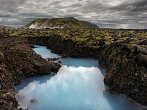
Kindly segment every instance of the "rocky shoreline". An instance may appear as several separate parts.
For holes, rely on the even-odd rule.
[[[47,46],[50,49],[55,53],[59,54],[63,57],[69,57],[67,56],[74,57],[95,57],[95,59],[102,49],[98,47],[90,47],[82,45],[79,44],[78,41],[74,41],[71,39],[65,39],[63,36],[55,34],[47,37],[42,36],[38,37],[27,37],[27,38],[30,43],[30,44],[43,45]]]
[[[123,94],[141,104],[146,106],[147,104],[147,63],[147,54],[145,54],[138,49],[140,48],[139,46],[127,47],[129,46],[121,43],[115,43],[107,47],[106,48],[102,53],[101,57],[100,58],[100,64],[106,67],[108,73],[105,78],[104,81],[110,88],[111,91],[115,91],[115,92]],[[141,45],[144,46],[144,45],[145,44]],[[146,49],[146,46],[145,47]],[[143,50],[143,47],[142,48]]]
[[[121,37],[117,32],[117,36],[108,30],[95,30],[92,33],[91,30],[78,30],[80,31],[75,30],[72,32],[68,30],[48,30],[42,29],[44,30],[17,30],[7,33],[14,38],[0,38],[0,62],[2,73],[0,78],[2,79],[1,83],[1,87],[0,96],[3,98],[0,102],[0,107],[4,110],[8,110],[9,107],[13,110],[17,110],[18,105],[15,99],[12,95],[7,96],[6,94],[10,94],[9,92],[12,87],[20,83],[22,79],[33,76],[45,74],[50,74],[47,72],[56,72],[60,67],[58,64],[50,63],[45,60],[43,60],[40,56],[35,54],[32,50],[30,44],[44,45],[51,49],[54,52],[60,54],[64,57],[69,57],[67,56],[76,57],[91,57],[99,59],[100,65],[106,68],[107,72],[104,82],[109,86],[111,91],[123,94],[141,104],[147,106],[147,41],[146,32],[134,32],[131,34],[127,35],[126,32],[121,32]],[[11,98],[14,100],[9,100]]]
[[[15,93],[13,87],[21,83],[21,80],[29,77],[43,75],[49,74],[52,72],[56,73],[59,70],[60,66],[60,65],[51,61],[49,62],[41,58],[41,56],[36,54],[31,48],[26,39],[13,38],[9,37],[5,38],[1,37],[0,40],[0,109],[3,110],[18,110],[18,104],[15,98]]]
[[[64,37],[55,34],[55,35],[50,36],[46,37],[38,37],[32,38],[34,37],[29,37],[28,40],[32,43],[46,46],[56,53],[63,55],[61,56],[80,57],[91,57],[99,59],[99,64],[106,68],[108,74],[106,76],[104,80],[105,84],[109,86],[111,91],[113,91],[117,93],[123,94],[141,104],[146,106],[147,104],[147,39],[137,40],[139,41],[134,43],[136,44],[128,45],[129,41],[125,40],[113,42],[108,45],[93,47],[83,47],[76,42],[71,39],[65,39]]]

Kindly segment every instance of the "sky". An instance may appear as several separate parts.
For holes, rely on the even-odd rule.
[[[121,28],[128,29],[126,28],[139,29],[147,29],[147,0],[0,0],[0,25],[6,25],[18,27],[23,26],[28,23],[35,19],[40,18],[44,18],[65,17],[75,17],[76,19],[88,21],[92,22],[98,25],[99,27],[104,28]]]

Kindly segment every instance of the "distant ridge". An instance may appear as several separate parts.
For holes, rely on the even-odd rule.
[[[39,29],[48,28],[52,29],[59,28],[61,29],[66,28],[99,28],[98,26],[89,22],[85,21],[78,20],[72,17],[69,17],[65,18],[54,18],[50,19],[42,18],[37,19],[31,22],[25,26],[26,28]]]
[[[8,26],[0,25],[0,29],[14,29],[12,27]]]

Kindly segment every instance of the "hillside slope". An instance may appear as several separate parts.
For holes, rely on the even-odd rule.
[[[68,17],[70,18],[60,18],[44,19],[37,19],[26,25],[25,27],[35,29],[50,28],[50,29],[61,28],[59,29],[68,28],[98,28],[98,26],[89,22],[83,21],[78,20],[72,17]]]

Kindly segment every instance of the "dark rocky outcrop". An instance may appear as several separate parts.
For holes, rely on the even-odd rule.
[[[15,99],[15,94],[13,91],[13,87],[16,85],[20,84],[21,80],[25,78],[34,76],[41,75],[49,74],[52,72],[57,72],[60,67],[60,65],[51,61],[49,62],[46,60],[41,58],[41,56],[36,54],[30,47],[26,40],[22,39],[14,38],[7,37],[9,38],[0,38],[0,110],[17,110],[17,106],[18,106],[17,102]]]
[[[104,66],[106,67],[108,73],[105,78],[105,82],[110,88],[113,91],[124,94],[127,96],[144,105],[147,105],[147,69],[146,71],[147,65],[147,59],[146,55],[142,54],[136,46],[134,47],[129,47],[127,44],[116,43],[109,45],[102,53],[102,54],[100,58],[100,63]]]
[[[85,44],[81,45],[77,40],[77,42],[71,39],[68,39],[63,36],[54,34],[54,35],[46,37],[28,37],[28,40],[32,43],[38,44],[41,45],[45,45],[53,51],[60,54],[64,57],[68,56],[77,57],[90,57],[99,58],[100,62],[100,64],[104,66],[106,69],[108,74],[106,76],[104,82],[109,86],[111,90],[116,92],[119,93],[124,94],[128,97],[131,98],[137,102],[143,104],[143,105],[147,105],[147,56],[146,52],[147,50],[146,45],[146,41],[145,39],[141,40],[137,39],[139,40],[133,44],[131,40],[128,38],[124,40],[122,39],[111,43],[106,45],[104,40],[98,40],[97,45],[96,47],[85,46]]]
[[[147,69],[147,55],[142,54],[138,54],[137,56],[136,54],[135,61],[136,61],[138,65],[143,66]]]
[[[51,49],[52,51],[56,53],[61,54],[62,57],[70,56],[73,57],[97,57],[98,53],[100,52],[101,48],[97,47],[89,47],[84,44],[79,44],[79,42],[78,41],[74,41],[71,39],[67,39],[60,35],[54,34],[53,35],[46,37],[42,36],[38,37],[28,37],[28,41],[33,44],[44,45]]]
[[[112,90],[115,92],[124,94],[128,97],[134,99],[135,101],[140,103],[144,105],[147,105],[147,69],[147,56],[146,58],[147,52],[147,32],[143,30],[124,30],[102,29],[49,29],[20,29],[9,32],[9,36],[10,35],[14,37],[27,38],[31,44],[32,43],[41,45],[45,45],[49,48],[54,52],[60,54],[64,57],[70,56],[75,57],[90,57],[99,58],[100,62],[100,64],[106,67],[107,73],[106,77],[105,78],[105,82],[110,88]],[[35,62],[35,70],[40,71],[44,71],[40,69],[38,69],[38,65],[39,67],[41,63]],[[0,59],[2,63],[3,61],[3,57],[5,57],[5,55],[3,51],[0,55],[1,57]],[[30,68],[27,72],[30,74]],[[0,71],[1,71],[5,69],[0,69]],[[5,70],[7,70],[8,71],[7,67]],[[22,71],[26,71],[24,68],[24,70]]]

